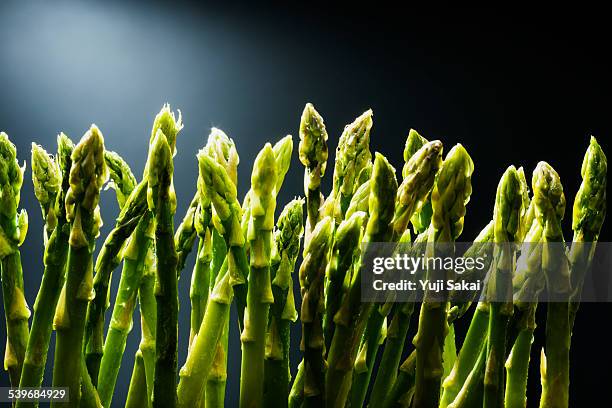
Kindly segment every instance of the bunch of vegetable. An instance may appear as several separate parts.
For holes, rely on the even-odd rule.
[[[5,133],[0,133],[0,263],[7,338],[4,362],[12,387],[41,387],[52,331],[56,332],[52,386],[69,388],[70,407],[223,407],[225,403],[228,355],[241,355],[241,378],[230,378],[240,388],[240,407],[249,407],[526,407],[527,379],[539,296],[545,289],[552,300],[546,306],[545,346],[541,353],[541,408],[569,406],[569,359],[571,335],[585,279],[606,213],[607,158],[593,137],[581,168],[582,183],[573,204],[572,225],[574,236],[569,251],[563,251],[562,223],[567,203],[558,173],[543,161],[534,170],[530,189],[522,168],[508,167],[499,182],[491,216],[467,253],[488,258],[482,296],[459,300],[454,292],[425,290],[422,301],[363,300],[364,256],[372,244],[384,242],[413,252],[425,244],[430,255],[453,255],[462,231],[472,187],[473,162],[464,146],[456,145],[444,155],[441,141],[429,141],[412,129],[407,138],[401,175],[380,152],[373,156],[369,146],[373,117],[370,109],[344,128],[336,151],[332,189],[326,197],[321,188],[328,164],[328,134],[322,117],[310,103],[305,106],[299,129],[299,158],[304,166],[304,195],[281,208],[276,201],[294,152],[291,135],[263,146],[253,165],[250,190],[242,195],[236,189],[239,159],[235,143],[222,130],[213,128],[205,146],[197,153],[198,173],[195,193],[180,224],[175,228],[176,197],[173,185],[174,156],[182,122],[166,104],[154,119],[145,167],[139,182],[119,154],[106,150],[102,132],[93,124],[76,145],[63,133],[58,136],[57,154],[51,156],[40,145],[32,144],[32,179],[44,222],[44,270],[32,314],[26,302],[20,252],[28,227],[27,213],[18,210],[25,167],[19,167],[16,149]],[[186,260],[194,248],[195,265],[191,274],[190,305],[181,305],[181,312],[189,310],[191,327],[186,362],[178,363],[178,279],[187,279]],[[136,354],[127,397],[123,401],[114,391],[136,308],[140,308],[140,345]],[[114,188],[121,212],[94,260],[94,251],[102,222],[99,208],[100,192],[106,183]],[[241,354],[228,348],[229,327],[234,324],[240,329]],[[417,273],[433,282],[448,278],[448,272],[424,268]],[[465,339],[455,339],[454,323],[471,317]],[[297,371],[291,372],[290,350],[299,348],[303,355]],[[122,265],[118,292],[109,293],[111,274]],[[301,327],[301,342],[292,342],[291,327]],[[419,313],[415,337],[409,337],[411,319]],[[19,407],[37,406],[35,402],[17,401]],[[230,321],[232,303],[239,321]],[[476,271],[468,271],[466,277],[476,279]]]

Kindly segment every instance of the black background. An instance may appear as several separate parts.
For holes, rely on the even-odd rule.
[[[63,130],[76,141],[94,121],[105,135],[107,148],[120,152],[139,177],[146,158],[146,144],[154,115],[165,101],[182,110],[185,127],[179,138],[174,178],[179,201],[177,224],[194,192],[197,172],[195,153],[204,143],[210,126],[222,127],[236,142],[240,155],[239,194],[248,190],[252,160],[263,143],[293,133],[296,152],[299,118],[305,102],[313,102],[324,117],[330,137],[330,164],[324,190],[330,189],[333,153],[343,126],[369,107],[374,110],[371,150],[382,152],[401,170],[403,142],[411,126],[430,139],[442,139],[446,151],[460,141],[475,160],[474,190],[465,221],[464,240],[471,240],[490,219],[498,179],[508,164],[523,165],[529,175],[539,160],[548,161],[561,175],[569,205],[565,222],[566,239],[571,239],[571,205],[580,182],[580,164],[591,134],[596,136],[606,152],[610,147],[610,100],[609,27],[599,22],[597,10],[551,13],[469,10],[421,11],[348,4],[332,6],[312,3],[290,9],[287,5],[247,6],[229,3],[224,6],[182,3],[94,2],[6,2],[0,6],[0,129],[6,131],[17,146],[19,159],[28,162],[32,140],[54,152],[56,134]],[[606,338],[612,307],[608,304],[584,304],[577,319],[572,347],[571,406],[583,404],[608,387],[612,360]],[[42,222],[27,169],[21,203],[30,215],[30,231],[22,249],[27,301],[33,304],[42,272]],[[227,398],[228,407],[237,405],[240,352],[237,332],[231,333]],[[137,325],[129,339],[116,389],[115,405],[120,406],[126,395],[139,330]],[[179,364],[184,362],[189,332],[188,279],[180,279],[181,302]],[[296,154],[279,199],[278,208],[302,191],[302,169]],[[539,353],[544,322],[542,318],[533,349],[529,393],[533,407],[539,394]],[[117,210],[113,192],[102,193],[103,237],[111,229]],[[46,381],[50,385],[52,356],[50,352]],[[608,222],[600,239],[610,241]],[[0,385],[8,385],[7,374],[0,372]],[[294,352],[292,364],[299,362],[299,352]],[[119,274],[114,274],[113,289],[117,287]],[[187,270],[194,264],[190,257]]]

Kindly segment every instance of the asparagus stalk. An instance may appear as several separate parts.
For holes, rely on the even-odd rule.
[[[302,298],[301,316],[302,324],[302,333],[301,348],[304,353],[304,406],[320,406],[324,404],[325,392],[324,376],[325,372],[324,345],[321,309],[320,304],[323,300],[323,294],[324,274],[328,259],[332,233],[332,226],[333,222],[331,218],[327,217],[320,220],[312,233],[311,238],[304,250],[304,259],[300,267],[300,283]]]
[[[274,156],[276,164],[276,192],[280,191],[290,164],[293,147],[293,141],[291,136],[287,135],[276,143],[273,147]],[[233,290],[236,297],[236,303],[238,314],[239,331],[243,332],[244,312],[246,307],[247,285],[247,278],[245,274],[243,279],[233,282]],[[251,217],[251,203],[252,187],[247,193],[244,199],[243,210],[241,226],[245,238],[248,234],[248,228]],[[248,240],[245,243],[245,248],[248,254],[250,244]]]
[[[427,199],[434,183],[434,179],[442,163],[442,143],[439,141],[433,141],[424,144],[419,150],[413,154],[404,167],[404,177],[398,191],[393,221],[394,237],[400,237],[408,227],[408,224],[413,214],[419,212]]]
[[[309,235],[314,229],[319,217],[319,210],[321,206],[322,198],[320,190],[321,180],[325,173],[327,163],[328,153],[327,141],[328,137],[323,119],[311,103],[307,103],[303,111],[301,118],[299,134],[300,139],[299,148],[299,158],[301,162],[305,167],[304,184],[304,188],[306,199],[307,216],[305,246],[307,242]]]
[[[146,389],[148,405],[152,405],[152,401],[154,382],[156,344],[157,322],[157,306],[155,296],[155,283],[157,271],[156,258],[154,252],[154,246],[150,246],[145,263],[145,268],[139,289],[139,299],[141,319],[141,341],[139,345],[139,351],[143,357],[146,380]]]
[[[402,171],[402,177],[405,178],[409,169],[408,164],[411,157],[424,145],[429,141],[422,136],[414,129],[410,129],[405,145],[403,156],[404,156],[404,165]],[[415,233],[422,233],[427,230],[430,224],[432,214],[431,199],[429,195],[425,200],[420,211],[414,213],[410,220],[413,226]]]
[[[126,408],[140,408],[149,406],[149,401],[147,393],[146,373],[145,371],[144,360],[141,350],[136,351],[134,365],[125,405]]]
[[[482,347],[482,348],[473,367],[469,373],[462,387],[454,401],[447,406],[450,408],[466,408],[478,406],[482,403],[482,393],[483,379],[486,374],[485,370],[486,358],[486,347]]]
[[[32,157],[33,177],[36,195],[39,200],[50,236],[45,245],[45,253],[43,258],[45,267],[41,284],[34,307],[34,313],[20,381],[20,387],[39,387],[42,383],[52,329],[53,317],[63,283],[66,259],[68,252],[68,234],[65,205],[65,196],[69,186],[69,175],[71,164],[71,156],[74,146],[70,139],[62,133],[58,137],[58,146],[57,165],[53,162],[42,148],[34,145]],[[47,203],[55,189],[55,176],[44,174],[45,169],[50,172],[60,172],[60,190],[55,194],[54,203]],[[48,217],[55,217],[55,228],[50,231]],[[35,406],[35,404],[18,401],[16,406],[20,407]],[[48,179],[51,183],[48,192],[46,186]]]
[[[32,155],[31,159],[32,171],[32,178],[35,195],[41,207],[44,223],[45,221],[44,232],[45,247],[51,234],[54,230],[58,223],[58,217],[56,205],[57,197],[60,192],[62,179],[59,168],[52,157],[39,145],[32,143]]]
[[[185,265],[186,260],[193,248],[197,234],[195,218],[198,211],[199,197],[196,191],[193,197],[183,219],[177,228],[174,237],[175,245],[177,252],[178,261],[177,262],[177,271],[179,276]]]
[[[172,151],[167,138],[160,127],[149,151],[147,180],[148,178],[147,200],[149,208],[155,218],[155,244],[157,259],[157,269],[155,295],[157,307],[156,350],[153,403],[153,407],[172,407],[176,405],[176,384],[178,341],[178,297],[177,276],[176,272],[178,260],[173,237],[174,230],[173,217],[176,207],[176,198],[172,184],[173,172]]]
[[[137,185],[136,179],[133,174],[129,166],[120,155],[112,151],[105,151],[104,158],[109,171],[110,180],[107,184],[107,188],[113,188],[116,193],[116,198],[120,209],[122,209],[131,193]]]
[[[4,360],[4,367],[9,373],[11,385],[17,388],[20,379],[29,335],[28,322],[30,311],[27,305],[24,294],[23,275],[19,247],[23,242],[27,232],[28,222],[27,213],[23,209],[18,215],[17,210],[19,205],[21,189],[25,167],[19,167],[16,155],[16,149],[6,133],[0,131],[0,264],[3,296],[7,333],[7,339]]]
[[[255,160],[251,181],[252,186],[251,203],[251,218],[249,222],[247,237],[250,242],[250,264],[251,268],[248,278],[248,284],[247,303],[244,320],[244,328],[241,334],[242,354],[240,394],[240,407],[260,407],[263,403],[263,388],[265,345],[265,336],[270,305],[273,301],[270,277],[270,264],[272,231],[274,226],[274,212],[276,204],[276,163],[271,144],[266,144]]]
[[[84,342],[87,367],[93,382],[96,386],[101,358],[103,353],[105,312],[109,305],[109,284],[112,272],[119,264],[119,254],[124,244],[136,227],[142,215],[147,209],[147,176],[149,164],[145,165],[144,177],[133,190],[127,199],[113,229],[106,238],[96,260],[93,286],[95,294],[94,298],[89,304],[87,311],[85,338]],[[175,150],[176,138],[183,125],[180,112],[177,119],[167,103],[156,116],[154,121],[150,141],[150,145],[159,129],[163,130],[173,153]]]
[[[399,187],[395,207],[393,223],[394,239],[403,238],[399,241],[408,242],[409,238],[408,223],[414,213],[420,211],[432,188],[435,176],[442,161],[442,143],[438,141],[426,143],[410,157],[404,168],[404,179]],[[380,367],[381,378],[377,380],[372,392],[372,401],[383,401],[384,397],[391,386],[399,364],[409,323],[414,305],[409,303],[396,308],[391,329],[392,341],[387,344]],[[356,406],[363,404],[377,353],[380,344],[379,335],[385,315],[391,310],[391,304],[387,303],[375,309],[371,315],[362,344],[367,351],[366,368],[357,374],[354,380],[351,392],[353,396],[352,404]],[[366,339],[369,344],[363,344]]]
[[[544,276],[541,268],[542,264],[542,247],[541,243],[542,229],[538,221],[534,221],[535,207],[533,202],[529,203],[528,194],[525,193],[524,206],[528,204],[528,209],[522,218],[521,227],[521,234],[523,243],[513,279],[515,306],[515,312],[513,316],[516,338],[512,332],[507,337],[507,344],[513,344],[505,365],[507,374],[504,406],[508,408],[525,408],[527,403],[527,385],[531,347],[536,326],[535,318],[538,298],[545,285]],[[522,167],[519,171],[521,182],[527,190]],[[524,232],[529,228],[528,232]]]
[[[405,342],[414,308],[414,302],[406,302],[394,305],[394,314],[388,329],[386,342],[370,398],[370,405],[384,404],[389,393],[394,385],[400,364]],[[412,251],[424,248],[422,244],[426,243],[428,238],[427,233],[421,233],[416,239]],[[406,231],[405,235],[410,232]]]
[[[101,186],[105,183],[108,174],[104,158],[104,139],[98,128],[94,124],[72,151],[72,162],[69,179],[70,186],[67,192],[65,204],[67,218],[70,224],[69,250],[65,284],[61,293],[54,320],[54,326],[57,333],[56,338],[53,378],[53,387],[68,387],[70,396],[69,406],[79,406],[81,379],[81,354],[87,306],[93,295],[92,284],[93,277],[92,254],[101,223],[98,204]]]
[[[266,358],[264,366],[264,407],[286,407],[288,403],[290,378],[289,356],[290,348],[290,324],[297,319],[297,313],[294,302],[292,273],[299,254],[300,240],[303,233],[303,207],[304,201],[300,199],[295,199],[286,205],[279,217],[274,235],[275,239],[272,261],[272,290],[275,301],[271,307],[266,339]]]
[[[433,211],[429,242],[451,244],[462,233],[465,211],[465,206],[469,199],[471,192],[471,175],[473,171],[473,162],[465,149],[460,145],[456,145],[447,155],[436,177],[431,197]],[[414,397],[415,406],[426,408],[438,406],[443,372],[443,366],[442,355],[445,337],[447,333],[447,310],[448,304],[445,300],[446,293],[435,294],[426,290],[424,302],[421,309],[418,332],[413,341],[417,350],[416,377],[416,389]],[[443,271],[428,271],[427,278],[431,281],[444,278]]]
[[[333,215],[338,225],[344,217],[347,210],[353,194],[355,185],[362,170],[371,164],[372,155],[369,149],[370,133],[373,124],[372,115],[372,109],[365,112],[345,127],[340,137],[336,151],[336,157],[333,176],[333,186],[332,190],[333,204]]]
[[[151,397],[153,386],[155,350],[156,312],[156,306],[154,292],[155,276],[154,263],[155,257],[153,253],[153,245],[149,245],[143,269],[143,275],[138,290],[138,297],[140,306],[141,322],[141,341],[138,349],[135,355],[135,361],[126,401],[126,407],[143,407],[150,406],[152,401]]]
[[[400,366],[397,377],[390,388],[389,392],[386,396],[382,405],[383,408],[401,407],[410,408],[414,392],[416,368],[416,351],[413,351]]]
[[[516,248],[515,241],[519,240],[521,217],[524,211],[522,186],[519,174],[514,166],[510,166],[505,172],[498,185],[494,210],[494,237],[495,245],[493,267],[487,286],[488,294],[492,300],[490,306],[486,363],[486,369],[484,381],[484,407],[503,407],[505,387],[504,365],[506,354],[506,338],[509,319],[513,312],[512,295],[512,275],[515,265]]]
[[[361,232],[364,220],[361,216],[353,216],[356,212],[352,212],[350,217],[340,223],[335,234],[331,255],[331,259],[326,272],[327,282],[325,301],[325,314],[323,318],[323,327],[326,350],[330,349],[335,328],[334,317],[340,308],[344,287],[345,280],[358,256],[361,236]]]
[[[136,305],[138,290],[143,273],[146,256],[153,239],[152,225],[150,213],[147,212],[140,221],[127,246],[123,252],[124,264],[110,324],[104,346],[104,352],[101,362],[98,387],[97,388],[101,402],[103,406],[111,406],[112,399],[128,335],[133,327],[132,317]]]
[[[206,287],[200,285],[206,293],[201,299],[200,309],[203,309],[199,320],[201,321],[208,298],[210,283],[215,281],[218,272],[217,265],[221,260],[226,258],[228,247],[232,253],[231,257],[235,255],[245,261],[240,264],[244,266],[239,270],[233,266],[229,276],[236,276],[234,288],[235,295],[237,287],[243,288],[246,282],[245,278],[248,274],[246,263],[246,255],[244,247],[244,239],[234,242],[231,234],[239,228],[240,208],[235,200],[236,205],[230,213],[216,211],[216,207],[224,208],[221,201],[213,207],[212,222],[218,226],[214,230],[213,236],[204,241],[203,251],[211,253],[207,258],[214,257],[209,262],[210,277]],[[215,348],[215,354],[212,366],[207,378],[205,388],[205,405],[211,408],[224,406],[225,389],[227,376],[227,354],[229,327],[229,319],[226,319],[221,337]],[[237,169],[239,158],[233,141],[221,130],[213,128],[209,137],[205,150],[209,156],[225,169],[229,179],[226,183],[237,186]],[[212,243],[215,237],[222,238],[222,243]],[[238,289],[240,296],[247,296]],[[202,228],[198,228],[198,232],[201,237]]]
[[[205,196],[201,198],[198,193],[199,203],[197,207],[195,218],[195,228],[199,240],[195,263],[190,286],[191,318],[190,345],[200,329],[201,323],[208,301],[210,285],[215,282],[211,278],[212,244],[212,238],[210,229],[210,225],[212,216],[210,201]]]
[[[215,359],[217,347],[229,320],[229,306],[232,300],[233,294],[231,282],[246,274],[248,267],[244,246],[245,241],[240,224],[242,210],[237,200],[236,186],[227,173],[226,169],[219,164],[208,155],[206,151],[201,151],[198,155],[199,168],[200,174],[198,181],[198,187],[201,207],[204,199],[213,204],[216,216],[215,227],[220,229],[228,243],[228,255],[213,285],[198,334],[193,341],[186,361],[180,372],[180,381],[178,387],[179,407],[190,407],[197,406],[200,402],[205,383]]]
[[[595,138],[591,137],[589,146],[584,158],[581,170],[582,182],[574,201],[572,227],[574,234],[570,255],[572,287],[570,310],[570,324],[572,328],[579,306],[585,274],[590,269],[596,244],[605,218],[607,206],[606,192],[607,184],[607,159],[603,151]]]
[[[532,179],[532,186],[534,194],[535,215],[543,230],[542,235],[543,244],[542,265],[550,298],[547,308],[545,356],[543,352],[542,369],[542,394],[540,402],[540,407],[567,407],[569,402],[569,347],[571,332],[569,321],[569,305],[567,301],[570,291],[569,264],[563,246],[563,236],[561,228],[561,222],[565,209],[565,198],[559,176],[551,166],[544,162],[539,162],[535,170]]]
[[[350,282],[350,286],[339,310],[334,319],[336,326],[328,358],[329,365],[325,380],[327,404],[332,407],[344,407],[351,384],[351,375],[360,340],[370,313],[372,309],[372,303],[361,303],[361,268],[357,268]],[[390,240],[392,236],[392,229],[391,222],[393,217],[394,203],[388,197],[395,197],[397,190],[397,183],[394,169],[381,154],[377,153],[375,159],[370,188],[369,205],[370,216],[366,228],[365,242],[385,242]],[[364,213],[357,212],[353,216],[365,217]]]

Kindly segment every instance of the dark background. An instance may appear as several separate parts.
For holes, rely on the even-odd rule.
[[[471,240],[491,217],[497,180],[509,164],[525,166],[528,176],[539,160],[546,160],[557,169],[563,181],[568,202],[566,238],[571,237],[571,204],[580,182],[580,165],[590,134],[596,135],[606,152],[610,147],[610,103],[609,28],[597,21],[597,11],[576,12],[560,17],[547,14],[498,12],[483,14],[474,10],[449,10],[443,13],[393,9],[374,9],[356,4],[332,7],[313,3],[293,9],[282,6],[207,5],[123,2],[7,2],[0,4],[0,129],[6,131],[18,148],[19,160],[28,162],[21,204],[30,214],[30,232],[22,248],[27,301],[33,305],[42,272],[42,221],[30,179],[30,143],[34,141],[54,152],[56,134],[63,130],[76,141],[94,121],[105,135],[107,149],[119,151],[139,178],[144,164],[152,119],[165,101],[182,110],[185,126],[176,145],[175,184],[179,202],[176,223],[180,220],[195,189],[197,173],[195,154],[204,143],[210,126],[222,127],[236,142],[242,163],[239,169],[239,194],[244,194],[249,186],[251,164],[262,144],[293,133],[296,153],[300,114],[306,102],[313,102],[325,119],[330,138],[330,164],[324,190],[330,189],[334,150],[343,127],[370,106],[374,111],[371,150],[382,152],[400,170],[404,140],[411,126],[430,139],[441,138],[446,150],[461,141],[474,160],[473,193],[465,221],[464,240]],[[572,348],[571,406],[585,403],[609,386],[612,357],[606,340],[611,304],[585,304],[577,319]],[[139,317],[135,316],[135,329],[130,336],[116,389],[115,405],[122,406],[128,388],[134,354],[139,341]],[[227,406],[237,406],[240,350],[236,326],[231,324]],[[179,365],[185,361],[189,329],[188,278],[179,282],[181,298]],[[302,169],[296,154],[279,199],[279,209],[294,196],[302,194]],[[542,332],[540,328],[533,350],[529,394],[535,407],[539,393],[539,355]],[[102,213],[105,221],[102,237],[112,228],[117,208],[113,192],[102,193]],[[50,385],[53,352],[50,353],[45,384]],[[5,324],[2,318],[0,348],[4,349]],[[0,385],[8,385],[8,375],[0,372]],[[113,291],[117,288],[119,273],[113,276]],[[602,240],[611,240],[605,225]],[[299,362],[299,352],[294,352],[292,364]],[[191,256],[185,270],[190,271],[194,262]]]

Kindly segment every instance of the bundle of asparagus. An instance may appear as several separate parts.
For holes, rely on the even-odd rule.
[[[299,157],[304,167],[304,199],[296,198],[284,207],[276,220],[277,198],[291,162],[293,143],[291,135],[263,147],[252,166],[251,187],[240,204],[237,186],[239,157],[234,141],[215,127],[197,156],[199,172],[195,193],[180,224],[175,228],[176,197],[173,186],[173,159],[182,122],[166,104],[154,120],[143,177],[138,183],[129,166],[116,152],[106,151],[102,133],[94,124],[76,145],[63,133],[58,136],[57,155],[49,155],[40,145],[32,144],[32,179],[44,222],[44,269],[30,327],[19,251],[29,226],[26,212],[17,212],[25,168],[18,165],[16,149],[5,133],[0,133],[0,263],[7,336],[4,362],[12,387],[41,387],[53,330],[56,334],[52,385],[69,388],[69,406],[80,407],[225,407],[228,357],[240,355],[229,347],[231,305],[235,303],[241,340],[240,407],[526,407],[527,383],[538,301],[543,290],[548,294],[545,347],[541,352],[541,408],[569,406],[570,339],[586,275],[591,265],[606,212],[607,158],[593,136],[581,168],[582,183],[573,205],[573,242],[566,253],[561,226],[566,202],[558,173],[544,161],[533,170],[531,198],[523,168],[508,167],[499,181],[492,217],[463,256],[488,258],[483,271],[467,268],[464,279],[485,282],[481,296],[462,297],[453,291],[426,289],[420,302],[415,295],[402,303],[392,295],[374,302],[361,299],[368,252],[379,242],[415,257],[423,247],[429,256],[453,256],[464,225],[474,164],[464,146],[456,145],[443,157],[442,141],[429,141],[412,129],[406,141],[401,179],[383,154],[369,152],[373,113],[369,109],[344,128],[336,151],[332,189],[326,198],[321,188],[328,161],[328,135],[322,116],[307,103],[299,127]],[[196,247],[190,290],[190,332],[186,361],[178,371],[179,280],[192,250]],[[125,402],[114,392],[137,305],[141,314],[140,341]],[[120,212],[94,263],[93,254],[102,221],[99,212],[100,189],[105,185],[114,188]],[[301,328],[302,359],[296,372],[291,372],[290,355],[298,346],[291,334],[292,327]],[[416,274],[433,282],[448,278],[448,272],[422,266]],[[455,339],[454,323],[474,309],[465,338]],[[118,292],[109,293],[111,274],[122,263]],[[410,321],[419,308],[418,328],[410,347]],[[299,270],[300,298],[294,292],[294,274],[303,247]],[[37,406],[36,402],[19,400],[17,407]],[[113,305],[107,331],[106,309]]]

